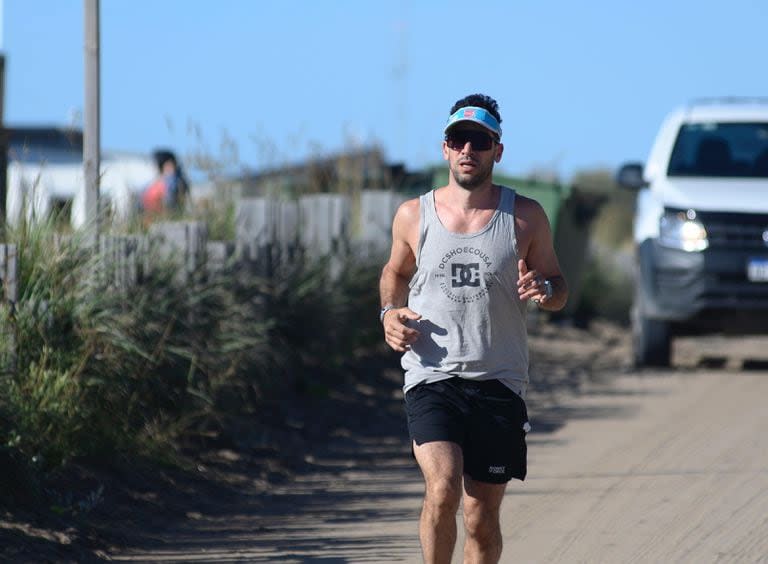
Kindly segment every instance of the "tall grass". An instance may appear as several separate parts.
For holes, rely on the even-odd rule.
[[[60,467],[75,457],[108,458],[118,453],[148,454],[172,451],[176,440],[224,412],[252,412],[267,398],[288,398],[298,393],[323,394],[343,378],[345,365],[359,347],[366,347],[379,338],[375,314],[377,265],[351,262],[333,277],[325,261],[292,261],[277,265],[275,274],[268,278],[241,271],[235,262],[218,275],[195,271],[182,282],[178,274],[180,266],[171,259],[152,255],[151,270],[144,273],[139,283],[128,288],[113,286],[108,264],[74,236],[66,239],[57,236],[54,221],[23,225],[8,233],[8,242],[17,244],[20,269],[18,304],[0,308],[0,356],[3,393],[0,397],[0,443],[43,471]]]
[[[346,371],[358,352],[368,349],[380,340],[380,327],[376,313],[378,306],[377,285],[380,265],[370,261],[350,258],[336,275],[326,260],[302,261],[281,266],[270,287],[267,314],[271,323],[272,344],[283,373],[288,376],[295,392],[314,394],[323,394],[347,375]]]
[[[55,231],[56,219],[38,223],[25,223],[9,233],[9,240],[17,245],[19,270],[18,283],[18,302],[12,307],[2,307],[0,321],[4,329],[0,343],[3,385],[2,407],[10,423],[4,430],[4,442],[30,454],[33,460],[61,459],[81,441],[79,434],[83,429],[88,416],[83,405],[84,388],[80,383],[80,363],[84,350],[82,340],[73,338],[81,305],[77,297],[78,275],[85,261],[84,257],[64,243],[54,241],[51,236]]]

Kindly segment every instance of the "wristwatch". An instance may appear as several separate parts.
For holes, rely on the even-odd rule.
[[[553,287],[551,281],[547,279],[545,279],[543,283],[545,294],[545,299],[549,300],[553,295]]]
[[[395,306],[390,304],[383,306],[380,311],[379,316],[380,322],[383,323],[385,314],[389,311],[398,308]]]

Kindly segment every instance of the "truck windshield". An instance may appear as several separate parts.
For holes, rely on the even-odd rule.
[[[668,176],[721,177],[747,177],[768,178],[768,123],[694,123],[681,126],[668,166]]]

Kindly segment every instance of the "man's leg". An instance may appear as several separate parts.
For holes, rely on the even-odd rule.
[[[499,562],[502,550],[502,536],[500,526],[500,508],[505,492],[506,484],[495,484],[476,481],[465,474],[464,481],[464,498],[463,502],[464,522],[466,533],[464,552],[464,564],[490,564]]]
[[[463,466],[462,451],[458,444],[445,441],[426,442],[419,446],[413,443],[414,452],[425,479],[425,494],[420,523],[420,537],[424,561],[428,564],[450,564],[456,540],[456,514],[460,503]]]

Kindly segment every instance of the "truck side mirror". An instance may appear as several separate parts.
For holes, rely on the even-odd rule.
[[[638,190],[647,186],[648,184],[643,178],[643,164],[634,162],[632,163],[628,163],[621,166],[616,176],[616,182],[621,186],[633,190]]]

